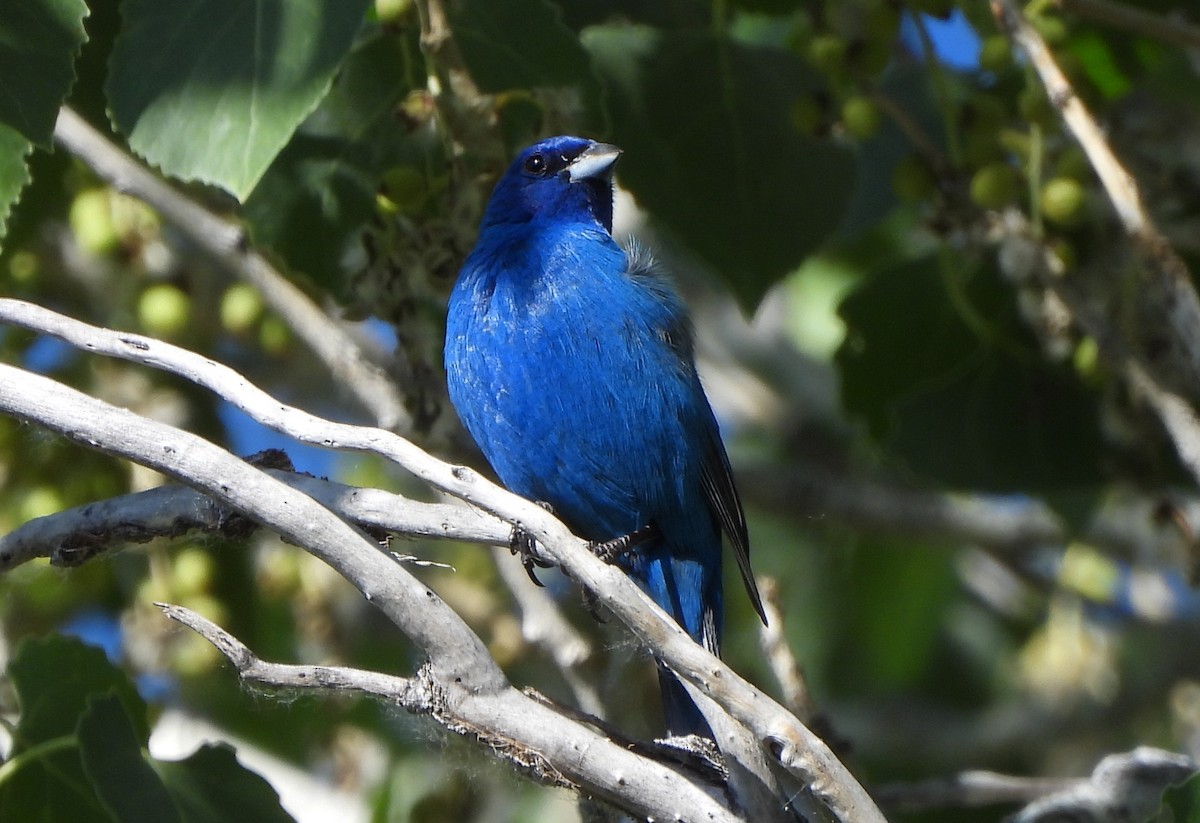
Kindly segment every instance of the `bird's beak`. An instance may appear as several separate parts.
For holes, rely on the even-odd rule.
[[[614,164],[621,153],[619,148],[611,144],[593,142],[576,157],[567,167],[570,182],[575,183],[586,179],[595,178],[611,179]]]

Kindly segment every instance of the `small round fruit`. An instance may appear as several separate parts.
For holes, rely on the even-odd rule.
[[[71,203],[68,220],[77,242],[85,250],[95,255],[104,255],[116,250],[120,243],[120,238],[113,218],[112,205],[109,191],[100,187],[80,192]]]
[[[856,139],[864,140],[874,136],[879,130],[881,123],[881,115],[876,103],[864,96],[851,96],[842,105],[842,121],[848,134]]]
[[[970,183],[970,198],[979,206],[986,209],[998,209],[1010,204],[1019,196],[1020,184],[1016,171],[1006,163],[997,162],[986,165],[975,172]]]
[[[406,15],[412,10],[412,0],[375,0],[374,4],[377,17],[381,24],[395,24],[401,22]]]
[[[834,34],[822,34],[812,38],[809,44],[808,55],[809,60],[813,65],[827,73],[837,72],[844,68],[847,46],[845,39]]]
[[[1045,183],[1040,194],[1040,205],[1042,213],[1047,220],[1060,225],[1069,226],[1077,224],[1084,215],[1087,197],[1085,189],[1078,181],[1064,177],[1055,177]]]
[[[990,35],[982,41],[979,59],[979,65],[983,70],[999,73],[1009,68],[1013,64],[1012,55],[1012,47],[1007,37],[1003,35]]]
[[[239,283],[231,286],[223,294],[220,307],[220,315],[222,326],[228,331],[234,334],[243,334],[249,332],[263,315],[263,303],[259,292],[250,285]]]
[[[150,334],[165,336],[172,336],[181,333],[187,326],[190,313],[190,299],[181,289],[169,284],[162,283],[149,286],[140,296],[137,305],[137,315],[143,329]]]

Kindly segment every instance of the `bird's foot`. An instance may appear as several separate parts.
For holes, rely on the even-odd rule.
[[[658,534],[657,528],[652,524],[648,524],[632,532],[606,541],[594,541],[589,543],[588,547],[596,557],[610,564]]]
[[[655,740],[653,744],[661,756],[689,767],[703,774],[705,778],[716,784],[723,784],[727,782],[729,774],[724,758],[714,741],[704,736],[689,734],[678,736],[671,736]]]
[[[551,568],[552,564],[541,557],[538,551],[535,538],[527,532],[517,526],[513,526],[509,543],[510,552],[515,555],[519,554],[523,567],[534,584],[540,587],[545,586],[536,575],[536,568]],[[542,501],[534,501],[541,507],[552,513],[554,509],[549,504]]]

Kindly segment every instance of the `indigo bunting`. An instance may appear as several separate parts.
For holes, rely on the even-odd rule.
[[[444,357],[450,398],[462,421],[504,485],[517,494],[548,505],[577,534],[597,546],[638,534],[640,538],[614,560],[698,642],[719,654],[723,606],[721,563],[722,530],[728,536],[754,607],[765,618],[750,567],[745,519],[716,422],[694,366],[691,329],[683,304],[656,261],[639,245],[620,246],[612,236],[612,171],[620,151],[613,146],[569,135],[542,141],[522,151],[496,185],[483,216],[477,243],[465,262],[450,296]],[[700,712],[675,677],[659,665],[667,733],[712,735]]]

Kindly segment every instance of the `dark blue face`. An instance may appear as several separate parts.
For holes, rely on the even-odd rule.
[[[521,152],[495,186],[484,217],[484,225],[532,223],[542,221],[598,224],[611,232],[612,220],[612,195],[611,172],[618,153],[615,147],[575,136],[558,136],[541,141]]]

